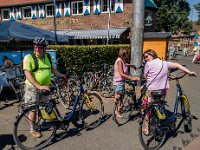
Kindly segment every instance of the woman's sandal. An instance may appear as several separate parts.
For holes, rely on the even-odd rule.
[[[115,116],[120,119],[124,118],[124,116],[120,114],[115,112]]]
[[[146,136],[148,136],[150,134],[148,129],[142,129],[143,134]]]

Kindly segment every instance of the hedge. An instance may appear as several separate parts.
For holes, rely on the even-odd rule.
[[[81,74],[82,73],[89,70],[89,66],[93,63],[100,65],[104,63],[111,65],[113,65],[118,55],[118,50],[122,47],[126,47],[130,49],[130,45],[99,45],[79,46],[59,45],[50,45],[49,44],[48,49],[52,49],[57,50],[58,59],[60,56],[61,60],[59,63],[60,68],[65,71],[66,71],[68,67],[70,69],[75,73]]]

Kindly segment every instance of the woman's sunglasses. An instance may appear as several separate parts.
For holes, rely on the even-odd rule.
[[[148,58],[149,56],[148,55],[144,55],[144,59]]]

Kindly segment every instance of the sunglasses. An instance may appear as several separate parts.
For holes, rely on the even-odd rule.
[[[148,55],[144,55],[144,57],[145,59],[149,57]]]

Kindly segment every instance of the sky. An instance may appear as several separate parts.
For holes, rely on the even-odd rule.
[[[189,18],[194,21],[197,21],[198,19],[197,15],[197,11],[194,9],[193,5],[199,3],[200,3],[200,0],[186,0],[189,2],[190,6],[191,9]]]

